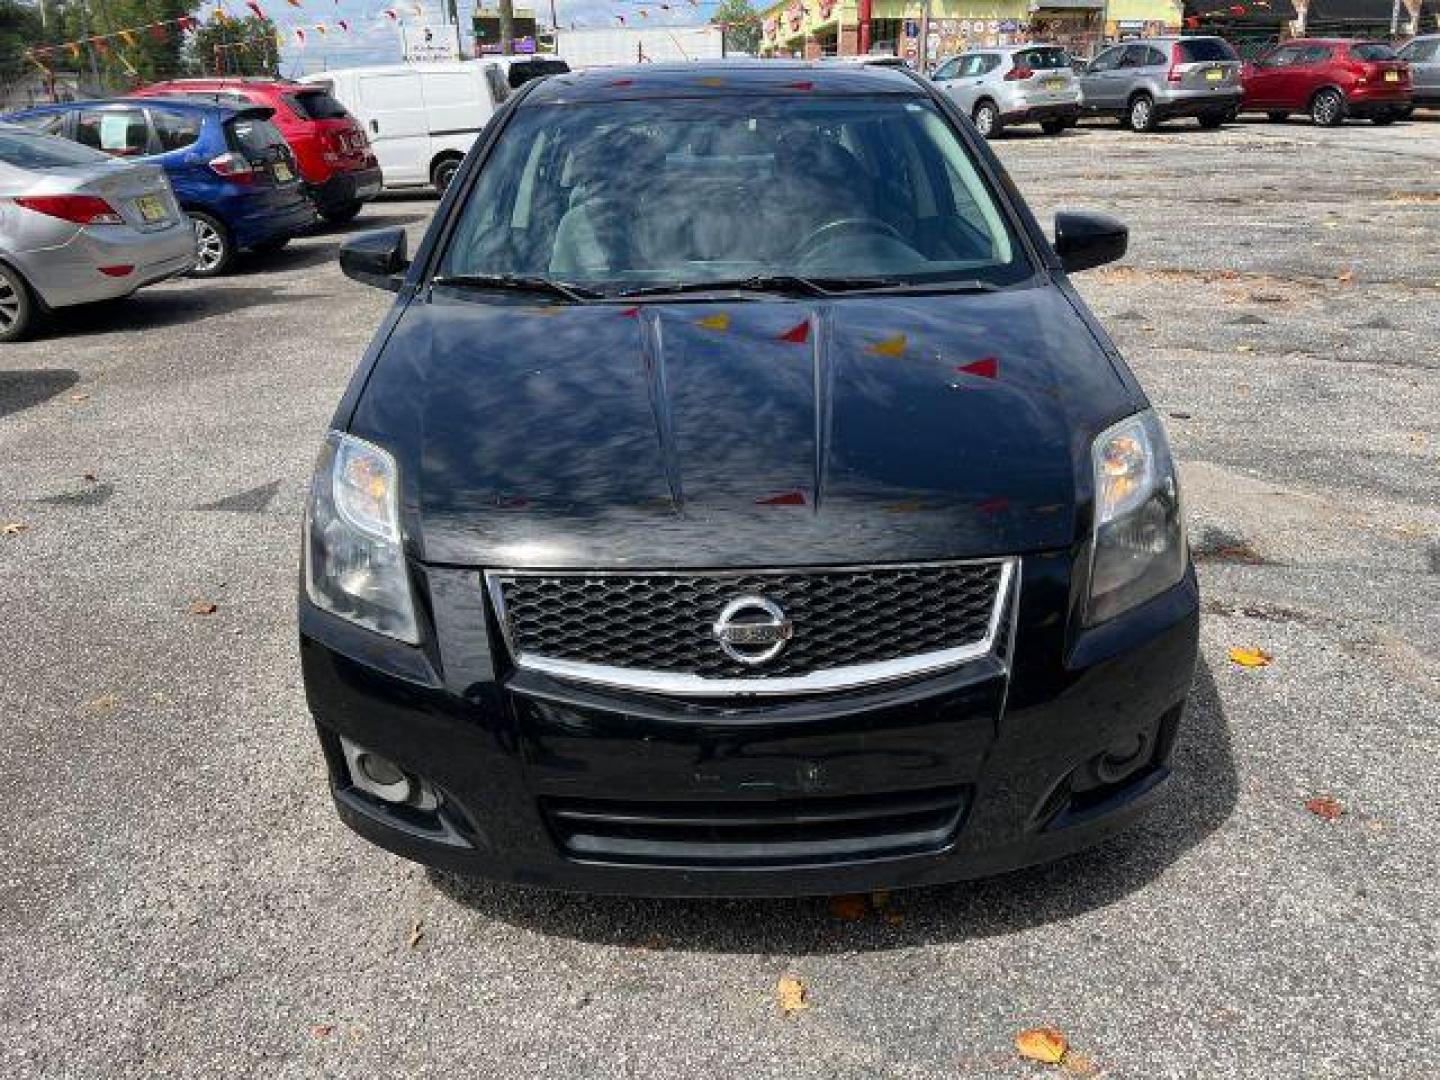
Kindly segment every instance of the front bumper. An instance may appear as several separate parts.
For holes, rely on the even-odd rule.
[[[13,253],[11,257],[45,307],[51,309],[121,298],[140,288],[188,272],[195,262],[195,236],[189,221],[182,219],[169,227],[145,233],[126,225],[103,225],[82,227],[63,245],[22,253]],[[101,272],[100,267],[132,266],[130,273],[113,276]]]
[[[393,852],[437,867],[528,885],[600,893],[705,896],[828,894],[920,885],[983,876],[1048,860],[1094,844],[1130,823],[1160,792],[1197,655],[1198,597],[1193,572],[1170,591],[1111,622],[1078,635],[1055,615],[1070,607],[1070,557],[1059,553],[1024,558],[1005,645],[989,656],[932,678],[841,694],[775,699],[680,700],[583,687],[512,669],[499,648],[477,571],[425,568],[434,622],[432,645],[417,650],[380,638],[300,602],[301,655],[309,704],[316,721],[340,815],[357,832]],[[396,809],[350,784],[341,737],[422,776],[442,794],[440,811]],[[917,804],[933,807],[922,822]]]
[[[383,186],[383,175],[379,166],[371,168],[337,172],[321,183],[307,185],[307,190],[312,200],[322,213],[342,210],[358,202],[366,202],[374,199],[380,192]]]

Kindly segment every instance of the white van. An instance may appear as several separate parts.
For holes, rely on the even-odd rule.
[[[306,76],[300,81],[324,85],[363,126],[382,169],[386,189],[431,185],[443,193],[474,139],[511,91],[506,72],[495,62],[482,60],[353,68]]]

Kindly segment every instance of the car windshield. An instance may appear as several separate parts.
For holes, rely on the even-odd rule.
[[[1183,62],[1191,63],[1223,61],[1233,61],[1238,59],[1237,54],[1224,40],[1212,38],[1186,39],[1179,43],[1180,51]]]
[[[20,169],[49,169],[108,163],[113,160],[107,154],[59,137],[29,131],[23,128],[7,125],[0,127],[0,162]]]
[[[994,195],[952,125],[927,98],[894,94],[869,97],[737,97],[521,107],[507,126],[464,203],[438,271],[441,276],[547,276],[610,294],[656,285],[689,285],[759,276],[884,278],[908,283],[962,279],[1000,285],[1026,280],[1034,270]]]
[[[1397,59],[1397,53],[1388,45],[1371,43],[1352,45],[1350,52],[1357,58],[1367,61],[1388,61]]]
[[[1016,54],[1015,59],[1016,66],[1030,69],[1043,70],[1070,69],[1072,59],[1064,49],[1056,47],[1030,49]]]

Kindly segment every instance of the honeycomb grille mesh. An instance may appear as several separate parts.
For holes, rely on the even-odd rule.
[[[978,643],[986,637],[1002,574],[1001,563],[960,564],[758,573],[594,575],[579,573],[496,575],[513,650],[524,656],[717,679],[792,677],[873,662],[902,659]],[[711,629],[727,603],[741,596],[759,596],[778,604],[793,623],[793,638],[777,657],[755,667],[735,661],[722,650]]]

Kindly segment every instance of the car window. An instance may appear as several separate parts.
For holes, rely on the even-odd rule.
[[[81,109],[78,115],[75,139],[82,144],[115,156],[140,156],[149,153],[149,127],[143,110],[136,108],[117,109]]]
[[[533,106],[517,111],[466,197],[450,244],[440,257],[440,274],[547,274],[607,291],[775,274],[890,277],[902,280],[980,278],[1000,285],[1026,279],[1033,270],[1006,217],[958,133],[927,97],[813,97],[806,99],[751,97]]]
[[[166,109],[151,109],[150,114],[161,153],[181,149],[192,144],[198,139],[203,125],[200,117],[192,114],[186,114]]]
[[[1412,62],[1420,63],[1433,62],[1440,53],[1440,39],[1422,40],[1418,39],[1411,42],[1398,52],[1399,58]]]
[[[278,156],[275,152],[277,148],[288,147],[283,136],[270,120],[250,117],[239,117],[226,122],[234,145],[249,159],[270,160]]]
[[[959,58],[953,58],[943,63],[933,74],[932,78],[936,80],[944,80],[954,78],[956,73],[959,69],[960,62]]]
[[[1095,57],[1090,66],[1090,70],[1101,71],[1114,70],[1119,64],[1126,50],[1125,46],[1116,46],[1103,51]]]
[[[973,54],[964,58],[960,71],[961,77],[977,77],[983,75],[985,70],[985,64],[984,57],[979,54]]]
[[[60,134],[64,126],[67,113],[62,112],[19,118],[18,123],[35,131],[47,134]]]
[[[1169,58],[1167,54],[1154,47],[1148,47],[1146,54],[1146,66],[1154,66],[1165,65],[1169,63]]]
[[[294,113],[301,118],[314,121],[323,120],[348,119],[350,115],[341,102],[324,90],[308,90],[285,96],[286,102]]]
[[[18,125],[0,124],[0,162],[17,168],[41,170],[109,162],[108,155],[54,136],[37,132]],[[51,116],[31,119],[51,119]]]
[[[998,54],[985,54],[982,58],[982,73],[988,73],[997,69],[1002,63],[1002,56]]]
[[[1132,44],[1126,47],[1119,64],[1120,68],[1132,68],[1146,66],[1149,62],[1148,57],[1151,50],[1146,45]]]
[[[1182,62],[1191,63],[1226,61],[1234,61],[1238,58],[1234,50],[1224,40],[1213,38],[1196,38],[1182,40],[1179,45]]]
[[[1296,61],[1300,65],[1313,65],[1323,63],[1333,58],[1333,48],[1326,46],[1311,46],[1304,49]]]
[[[1370,42],[1351,45],[1350,50],[1351,54],[1359,59],[1367,61],[1388,61],[1398,59],[1395,51],[1388,45]]]
[[[1014,54],[1014,66],[1038,70],[1053,70],[1070,68],[1071,58],[1064,49],[1055,47],[1029,49]]]
[[[1282,46],[1261,59],[1264,66],[1275,67],[1287,67],[1295,65],[1306,50],[1303,46]]]

